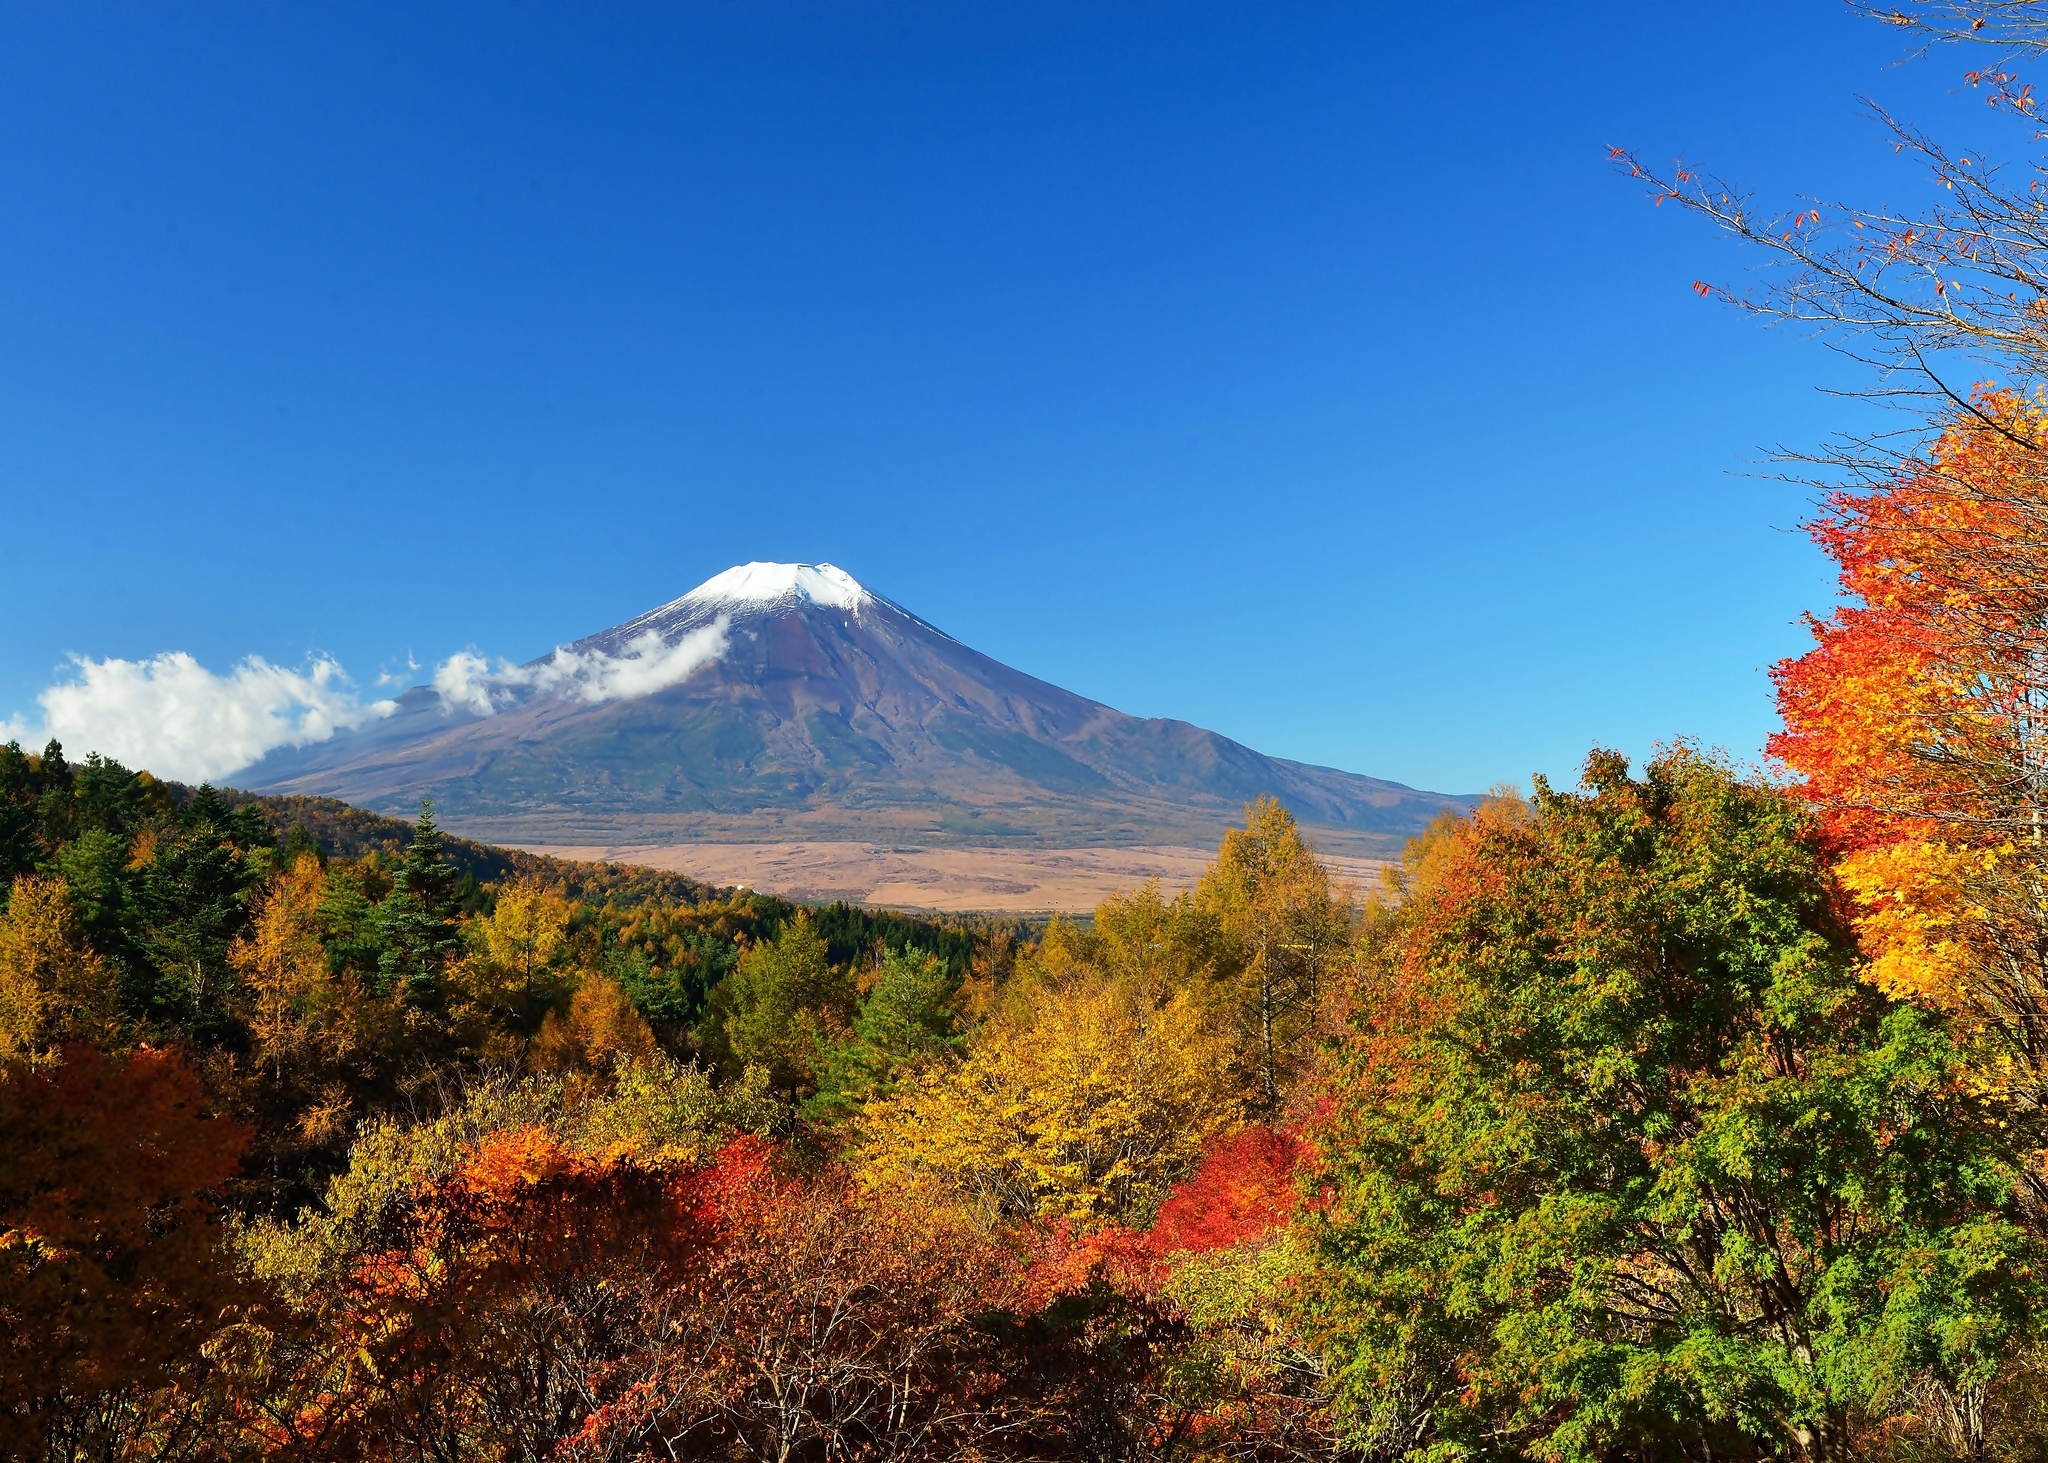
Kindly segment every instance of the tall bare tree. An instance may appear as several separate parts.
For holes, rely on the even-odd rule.
[[[1918,411],[1903,436],[1916,443],[1930,416],[1960,410],[1994,432],[2004,428],[1970,388],[1987,376],[2026,394],[2048,382],[2048,120],[2025,71],[2048,53],[2048,4],[2037,0],[1925,0],[1896,7],[1850,0],[1850,9],[1899,30],[1919,56],[1943,51],[1964,61],[1963,81],[2014,126],[2014,157],[2003,161],[1981,151],[1951,147],[1871,100],[1864,103],[1901,154],[1923,168],[1933,198],[1917,212],[1804,196],[1781,208],[1764,207],[1727,178],[1683,164],[1659,169],[1630,148],[1616,147],[1611,156],[1628,175],[1648,184],[1657,201],[1677,204],[1765,251],[1777,266],[1748,288],[1696,280],[1694,290],[1770,320],[1805,325],[1878,373],[1871,392]],[[1913,449],[1865,441],[1840,465],[1888,469]]]

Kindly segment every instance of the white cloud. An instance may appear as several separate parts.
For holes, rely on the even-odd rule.
[[[96,751],[126,765],[185,782],[219,778],[247,766],[274,748],[323,742],[337,730],[392,714],[395,700],[362,701],[338,661],[316,657],[302,672],[282,668],[253,655],[219,676],[184,652],[169,652],[144,660],[72,658],[71,677],[40,692],[41,724],[20,716],[0,720],[0,744],[13,739],[35,748],[54,736],[74,758]],[[473,651],[460,652],[437,666],[430,682],[449,708],[490,717],[521,692],[594,703],[645,695],[682,681],[727,650],[729,619],[722,617],[668,645],[653,629],[629,642],[621,655],[560,649],[530,666],[491,663]]]
[[[431,682],[446,706],[481,716],[491,716],[522,689],[543,695],[594,703],[643,696],[681,682],[698,669],[722,657],[728,646],[729,616],[720,616],[714,623],[688,633],[671,646],[652,628],[626,644],[622,655],[559,648],[548,658],[523,667],[501,661],[494,671],[483,656],[465,650],[437,666]]]
[[[432,684],[446,706],[486,717],[494,714],[493,692],[495,683],[516,672],[517,668],[506,663],[495,678],[485,658],[472,652],[460,652],[435,669]]]
[[[0,723],[0,739],[36,744],[54,736],[74,758],[95,751],[125,764],[177,780],[196,781],[219,777],[252,763],[273,748],[323,741],[336,731],[392,712],[394,701],[360,702],[340,664],[323,656],[312,661],[304,671],[291,671],[251,655],[224,676],[209,671],[185,652],[171,652],[140,660],[73,658],[72,679],[50,686],[37,697],[43,720],[36,728],[19,716]]]

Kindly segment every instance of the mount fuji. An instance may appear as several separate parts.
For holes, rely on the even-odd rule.
[[[333,796],[380,812],[408,813],[427,797],[450,829],[496,843],[536,845],[834,840],[1055,847],[1189,843],[1208,847],[1253,797],[1274,794],[1329,852],[1387,855],[1439,813],[1474,801],[1264,755],[1183,721],[1133,717],[1015,670],[973,650],[831,565],[752,563],[725,571],[673,602],[518,667],[460,655],[399,699],[391,715],[307,747],[274,752],[233,779],[249,791]]]

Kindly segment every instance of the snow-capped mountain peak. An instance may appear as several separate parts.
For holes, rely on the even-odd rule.
[[[1118,843],[1208,846],[1252,798],[1274,792],[1324,841],[1381,855],[1463,800],[1271,758],[1185,722],[1134,718],[989,659],[828,564],[755,563],[730,568],[673,602],[518,667],[455,656],[431,684],[405,691],[392,715],[303,748],[280,748],[243,774],[245,788],[340,797],[374,809],[412,809],[429,796],[450,826],[510,843],[571,844],[808,839]]]
[[[757,561],[733,567],[704,582],[683,597],[681,603],[694,607],[756,607],[792,601],[805,601],[829,608],[857,610],[875,598],[847,572],[829,564],[800,564]]]
[[[568,653],[633,658],[662,654],[695,633],[717,626],[718,649],[710,658],[723,654],[729,631],[757,626],[785,615],[821,609],[863,620],[863,611],[878,608],[902,613],[898,607],[865,588],[848,573],[830,564],[804,564],[755,561],[724,570],[677,599],[567,647]]]

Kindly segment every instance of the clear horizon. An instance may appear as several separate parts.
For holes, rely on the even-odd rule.
[[[0,551],[0,726],[38,736],[38,696],[110,661],[189,656],[205,695],[261,657],[249,697],[384,696],[465,652],[523,663],[751,560],[831,563],[998,661],[1133,714],[1190,720],[1269,754],[1453,793],[1573,771],[1595,743],[1640,755],[1677,735],[1753,759],[1773,721],[1765,670],[1805,642],[1798,616],[1828,607],[1833,583],[1797,529],[1809,494],[1771,477],[1770,450],[1822,443],[1849,409],[1815,387],[1857,382],[1821,347],[1695,299],[1694,278],[1737,281],[1754,261],[1613,173],[1610,145],[1688,159],[1789,205],[1797,189],[1908,204],[1925,192],[1857,107],[1864,93],[1949,134],[1985,128],[1952,54],[1898,67],[1898,37],[1820,1],[1691,17],[1618,8],[1470,10],[1455,30],[1414,11],[1116,7],[444,7],[21,7],[0,16],[0,162],[0,477],[17,529]],[[162,718],[169,676],[108,690],[107,717]]]

